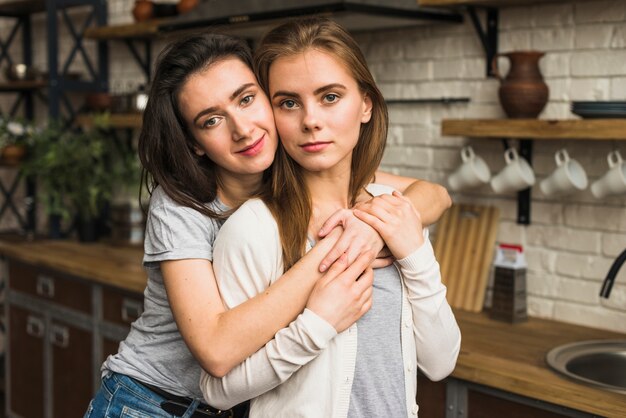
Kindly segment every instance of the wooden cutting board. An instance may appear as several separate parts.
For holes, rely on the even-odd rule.
[[[434,250],[441,267],[442,279],[448,290],[447,299],[451,306],[473,312],[478,312],[482,310],[489,273],[493,258],[499,222],[499,209],[495,207],[466,204],[454,204],[442,217],[437,226],[434,242]]]

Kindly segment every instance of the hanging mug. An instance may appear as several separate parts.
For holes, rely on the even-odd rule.
[[[506,165],[497,175],[492,178],[490,183],[493,190],[497,193],[503,193],[523,190],[532,186],[535,182],[535,175],[529,163],[523,158],[519,156],[516,149],[512,148],[508,148],[505,152],[505,159]]]
[[[613,195],[626,193],[626,164],[623,160],[620,152],[616,150],[609,153],[607,157],[609,169],[602,177],[594,182],[591,186],[591,193],[597,198],[603,198],[609,195]]]
[[[587,176],[581,164],[575,160],[571,159],[564,148],[556,152],[555,157],[557,168],[552,174],[540,183],[540,189],[545,195],[564,194],[570,193],[575,191],[584,190],[588,184]]]
[[[455,191],[477,187],[489,182],[491,175],[489,168],[483,159],[475,154],[471,146],[462,147],[461,154],[462,164],[448,177],[448,183],[451,190]]]

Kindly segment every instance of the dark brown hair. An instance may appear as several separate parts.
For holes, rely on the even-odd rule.
[[[378,88],[357,43],[347,31],[331,20],[323,18],[308,18],[290,21],[277,27],[266,34],[262,40],[255,56],[255,64],[258,80],[269,96],[269,73],[271,65],[279,58],[293,55],[313,49],[330,54],[346,66],[351,73],[361,91],[371,99],[373,106],[370,122],[361,125],[358,142],[353,152],[349,193],[349,201],[353,204],[359,193],[373,178],[382,158],[386,141],[388,122],[387,108],[382,94]],[[309,193],[303,179],[300,166],[288,156],[280,143],[273,166],[272,182],[265,187],[261,196],[268,206],[278,223],[282,244],[285,270],[289,268],[305,253],[306,234],[312,211]]]
[[[219,180],[216,174],[215,163],[205,156],[199,156],[194,153],[195,139],[189,130],[179,108],[178,97],[182,88],[191,75],[206,69],[215,63],[231,58],[239,59],[252,69],[252,56],[249,48],[242,40],[226,35],[211,33],[204,33],[195,35],[170,43],[159,55],[149,94],[149,98],[143,116],[143,123],[139,137],[138,152],[142,167],[142,185],[151,193],[157,185],[161,186],[166,194],[176,202],[199,211],[208,216],[221,219],[225,216],[212,210],[205,204],[216,199]]]

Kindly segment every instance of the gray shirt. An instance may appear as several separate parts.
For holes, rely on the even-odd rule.
[[[371,309],[357,321],[358,330],[357,337],[357,351],[355,373],[351,391],[348,418],[393,417],[407,417],[404,371],[401,342],[402,284],[400,275],[394,264],[387,267],[374,270],[373,301]]]
[[[117,354],[109,356],[102,366],[103,374],[109,370],[127,375],[140,381],[156,386],[176,395],[203,399],[199,386],[201,368],[187,347],[178,330],[171,311],[164,286],[160,265],[161,261],[193,258],[213,260],[213,243],[221,226],[220,222],[206,216],[195,210],[177,204],[164,193],[161,187],[157,187],[152,194],[146,227],[143,262],[148,275],[147,287],[144,292],[144,312],[131,326],[130,332],[125,340],[121,342]],[[217,201],[211,204],[214,210],[227,210],[226,206]]]

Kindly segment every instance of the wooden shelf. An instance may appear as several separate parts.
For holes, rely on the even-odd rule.
[[[142,114],[138,113],[129,113],[127,114],[111,114],[109,118],[110,126],[114,128],[128,128],[137,129],[141,128],[142,124]],[[76,116],[76,124],[87,127],[93,126],[93,116],[90,114],[81,114]]]
[[[0,82],[0,92],[15,92],[45,88],[48,86],[48,82],[45,80],[18,80],[12,81]]]
[[[494,6],[492,7],[505,6],[520,5],[526,6],[532,4],[542,4],[548,2],[556,2],[560,1],[562,2],[565,0],[416,0],[420,6],[466,6],[470,5],[479,6]]]
[[[142,22],[107,26],[95,27],[86,29],[84,35],[85,38],[100,40],[112,40],[135,39],[148,39],[156,37],[160,34],[159,27],[162,24],[167,22],[167,20],[161,19],[156,19]]]
[[[0,4],[0,16],[10,16],[15,17],[28,15],[34,13],[42,12],[46,10],[45,0],[14,0],[12,1],[4,2]]]
[[[626,118],[622,119],[576,119],[554,120],[522,119],[477,119],[461,120],[451,119],[442,121],[442,135],[449,136],[460,136],[503,139],[504,138],[531,139],[540,139],[544,140],[555,139],[598,140],[626,140]]]

